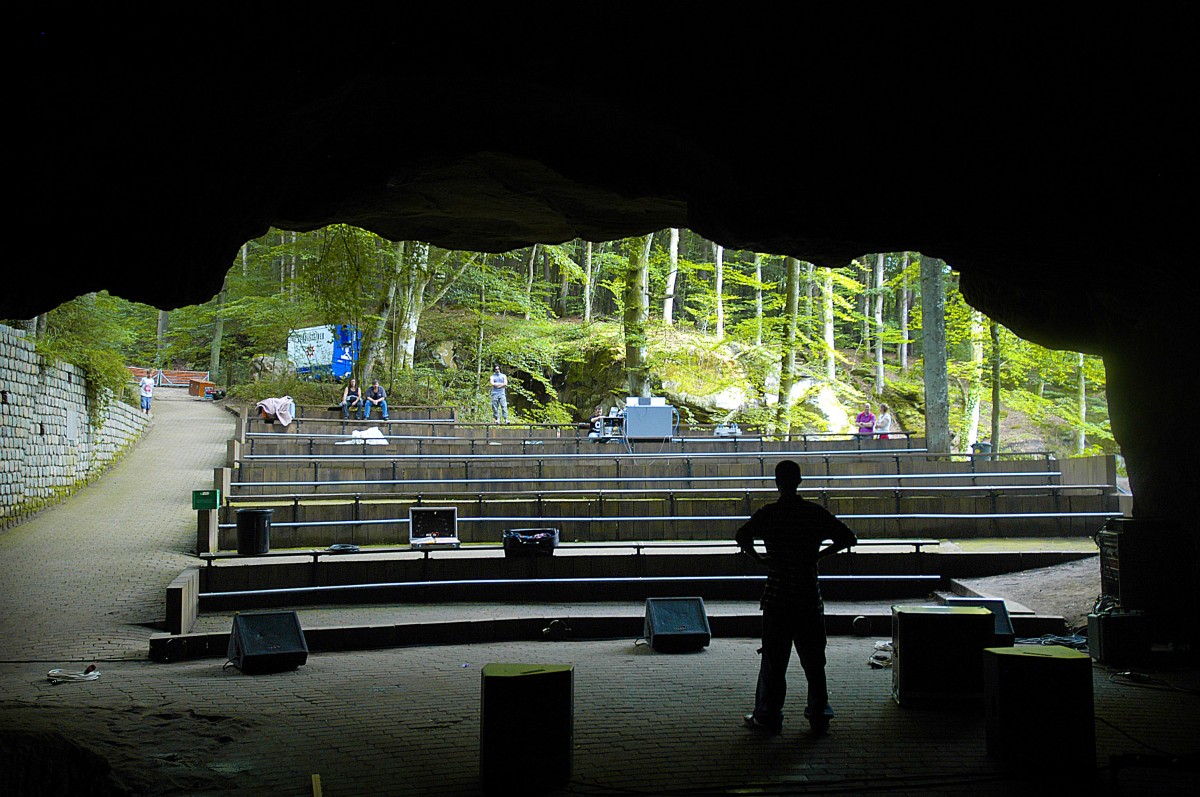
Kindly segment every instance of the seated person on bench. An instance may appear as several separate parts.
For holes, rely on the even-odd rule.
[[[367,390],[365,396],[365,400],[363,412],[363,417],[369,420],[375,407],[381,407],[382,419],[386,422],[389,418],[388,408],[386,400],[386,392],[379,383],[378,379],[375,379]]]
[[[356,379],[352,377],[344,390],[340,405],[342,409],[344,419],[349,419],[352,413],[361,415],[362,394]]]

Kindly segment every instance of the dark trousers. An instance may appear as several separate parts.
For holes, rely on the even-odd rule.
[[[770,726],[781,726],[783,718],[782,710],[787,690],[786,675],[793,645],[798,655],[807,679],[808,689],[806,713],[819,714],[824,711],[828,698],[825,670],[826,660],[825,651],[827,642],[822,604],[817,604],[814,608],[798,609],[785,609],[766,607],[763,613],[763,635],[760,668],[756,692],[754,716],[758,721]]]

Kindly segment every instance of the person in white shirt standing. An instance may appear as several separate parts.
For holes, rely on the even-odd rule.
[[[508,382],[507,378],[501,371],[500,366],[496,365],[490,379],[490,393],[491,407],[495,423],[508,423],[507,411],[506,390]]]
[[[885,403],[881,407],[881,413],[875,425],[875,431],[881,440],[890,438],[890,433],[893,429],[894,421],[889,408]]]
[[[145,414],[149,414],[150,410],[155,383],[152,375],[154,369],[147,369],[146,374],[139,381],[139,388],[141,408]]]

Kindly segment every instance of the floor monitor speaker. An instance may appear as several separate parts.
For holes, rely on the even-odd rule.
[[[681,597],[677,598],[650,598],[646,600],[646,610],[643,635],[657,652],[686,652],[698,650],[709,645],[711,638],[711,631],[703,599],[699,597]]]
[[[258,674],[293,670],[307,662],[308,648],[296,612],[286,612],[250,614],[239,614],[234,616],[227,657],[238,669],[247,674]]]

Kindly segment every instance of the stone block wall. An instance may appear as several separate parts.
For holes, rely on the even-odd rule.
[[[0,324],[0,529],[8,528],[42,508],[56,502],[99,475],[131,446],[145,429],[149,418],[138,410],[118,401],[111,402],[98,429],[91,426],[84,375],[73,365],[47,362],[35,352],[34,341],[23,332]]]

